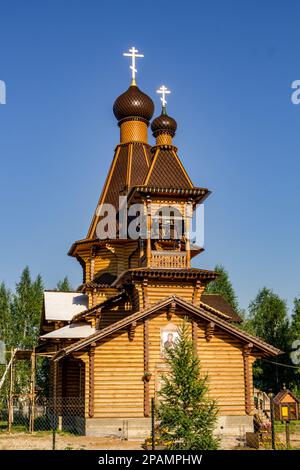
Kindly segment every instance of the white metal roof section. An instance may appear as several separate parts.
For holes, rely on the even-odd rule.
[[[73,316],[84,311],[88,309],[88,296],[80,293],[72,292],[61,292],[45,291],[44,294],[45,316],[45,320],[66,321],[70,321]]]
[[[79,339],[82,338],[86,338],[91,335],[95,333],[96,329],[85,323],[72,323],[63,327],[41,336],[41,338],[49,339],[52,338],[75,338]]]

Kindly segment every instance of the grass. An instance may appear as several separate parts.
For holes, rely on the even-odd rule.
[[[44,429],[40,425],[41,429],[38,429],[38,424],[42,424],[40,422],[36,423],[35,421],[35,430],[33,434],[31,435],[38,437],[50,435],[52,434],[52,430],[49,426],[45,426]],[[11,433],[29,433],[28,426],[23,424],[14,424],[11,428]],[[6,421],[0,421],[0,434],[3,433],[7,433],[8,431],[8,422]],[[65,431],[64,431],[57,430],[56,433],[59,436],[74,436],[79,434],[75,432]]]
[[[300,420],[293,420],[295,421],[290,421],[290,432],[293,433],[300,432]],[[286,432],[285,431],[285,423],[280,421],[275,421],[275,432],[280,433]]]

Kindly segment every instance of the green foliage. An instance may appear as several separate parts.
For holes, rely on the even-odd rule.
[[[299,297],[294,299],[294,304],[293,313],[291,319],[291,324],[290,328],[291,338],[293,340],[300,340],[300,301]]]
[[[294,302],[293,314],[291,318],[290,331],[290,348],[293,352],[293,356],[295,356],[295,364],[293,365],[299,364],[300,356],[299,347],[299,343],[293,344],[296,341],[300,342],[300,299],[295,297]],[[299,368],[293,369],[293,382],[290,387],[299,399],[300,397],[300,366]]]
[[[47,357],[37,357],[36,374],[36,388],[38,392],[40,395],[49,397],[49,392],[50,392],[49,388],[50,366],[51,359]]]
[[[286,349],[289,331],[288,332],[289,325],[286,302],[271,290],[265,287],[260,290],[255,299],[249,304],[249,315],[256,335],[262,338],[270,344],[282,350]]]
[[[0,286],[0,340],[5,341],[6,347],[10,348],[12,346],[11,341],[12,337],[11,334],[12,325],[11,316],[11,293],[6,287],[4,283],[1,283]]]
[[[218,441],[213,435],[213,431],[216,423],[217,409],[216,403],[208,397],[208,377],[200,373],[200,363],[194,352],[193,343],[189,334],[189,326],[187,321],[184,321],[179,331],[179,338],[173,349],[168,349],[167,362],[170,368],[170,372],[162,377],[163,384],[160,393],[160,402],[157,410],[157,414],[160,421],[160,433],[161,437],[168,447],[173,450],[202,450],[217,449],[218,445]]]
[[[6,351],[12,348],[27,349],[31,349],[37,344],[43,300],[43,283],[40,275],[34,280],[31,279],[29,268],[26,266],[21,275],[20,280],[16,285],[15,293],[11,293],[2,283],[0,287],[0,317],[1,339],[6,343]],[[24,393],[28,392],[30,371],[30,366],[29,361],[16,361],[14,369],[14,393]],[[3,397],[7,394],[8,380],[0,392]],[[0,367],[0,377],[4,373],[5,364]],[[9,355],[7,355],[7,362],[9,359]]]
[[[62,280],[57,283],[56,290],[62,292],[71,292],[73,290],[69,280],[67,276],[65,276],[63,280]]]
[[[22,273],[19,283],[17,283],[11,306],[12,319],[14,326],[14,346],[21,349],[32,348],[36,345],[39,333],[40,318],[43,302],[43,293],[44,289],[42,280],[40,275],[33,281],[32,281],[29,269],[27,266]]]
[[[239,309],[238,304],[237,297],[229,277],[228,273],[222,265],[216,265],[215,270],[219,275],[214,281],[210,282],[206,289],[205,293],[212,294],[218,294],[222,296],[231,306],[237,313]]]
[[[258,292],[256,298],[249,304],[249,326],[255,335],[260,337],[268,343],[276,347],[285,353],[277,361],[289,365],[290,363],[288,352],[289,348],[289,323],[286,302],[271,290],[265,287]],[[271,388],[275,393],[282,388],[283,383],[289,385],[291,378],[291,369],[280,367],[264,360],[258,360],[254,365],[254,377],[255,385],[259,388],[266,391]],[[270,361],[275,362],[277,358],[271,358]]]

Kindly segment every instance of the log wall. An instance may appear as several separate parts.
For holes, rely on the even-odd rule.
[[[115,333],[104,341],[96,345],[94,360],[94,417],[102,418],[113,417],[143,417],[149,413],[150,400],[151,396],[157,397],[161,382],[161,374],[166,373],[167,369],[161,351],[161,329],[171,324],[178,327],[187,313],[183,311],[173,313],[169,310],[149,316],[146,330],[143,319],[133,328],[134,332],[131,337],[128,329]],[[209,373],[210,396],[217,400],[220,415],[246,415],[246,409],[245,380],[242,342],[215,326],[212,334],[207,337],[207,324],[200,319],[194,317],[194,325],[190,324],[191,334],[197,341],[197,352],[200,360],[203,373]],[[89,380],[88,353],[75,353],[80,357],[84,358],[86,365],[86,416],[90,408],[88,401],[90,384]],[[148,384],[143,380],[144,372],[150,372],[152,376]],[[250,369],[251,402],[253,402],[252,385],[252,372]],[[250,368],[254,359],[251,355],[249,359]],[[144,347],[148,336],[148,346]],[[148,357],[144,356],[144,350]]]

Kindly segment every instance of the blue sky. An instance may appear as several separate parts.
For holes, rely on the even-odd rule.
[[[129,84],[128,60],[121,56],[133,44],[145,54],[145,59],[139,61],[138,85],[153,97],[159,111],[159,98],[155,96],[155,89],[164,82],[172,91],[167,110],[178,121],[178,132],[175,141],[184,164],[196,185],[208,187],[214,192],[207,201],[205,211],[205,253],[199,256],[196,266],[211,269],[220,262],[229,270],[242,307],[246,307],[261,286],[271,287],[291,305],[294,297],[300,294],[299,141],[300,107],[291,103],[291,82],[300,78],[299,46],[300,42],[299,14],[300,7],[298,2],[225,1],[176,1],[166,4],[156,1],[133,4],[124,1],[32,0],[0,0],[0,77],[7,85],[7,104],[0,106],[1,213],[0,248],[0,278],[12,288],[25,264],[29,265],[33,274],[42,273],[47,288],[53,288],[58,280],[68,274],[75,288],[81,281],[81,269],[78,263],[65,255],[72,242],[85,236],[119,136],[119,130],[112,112],[113,101]]]

